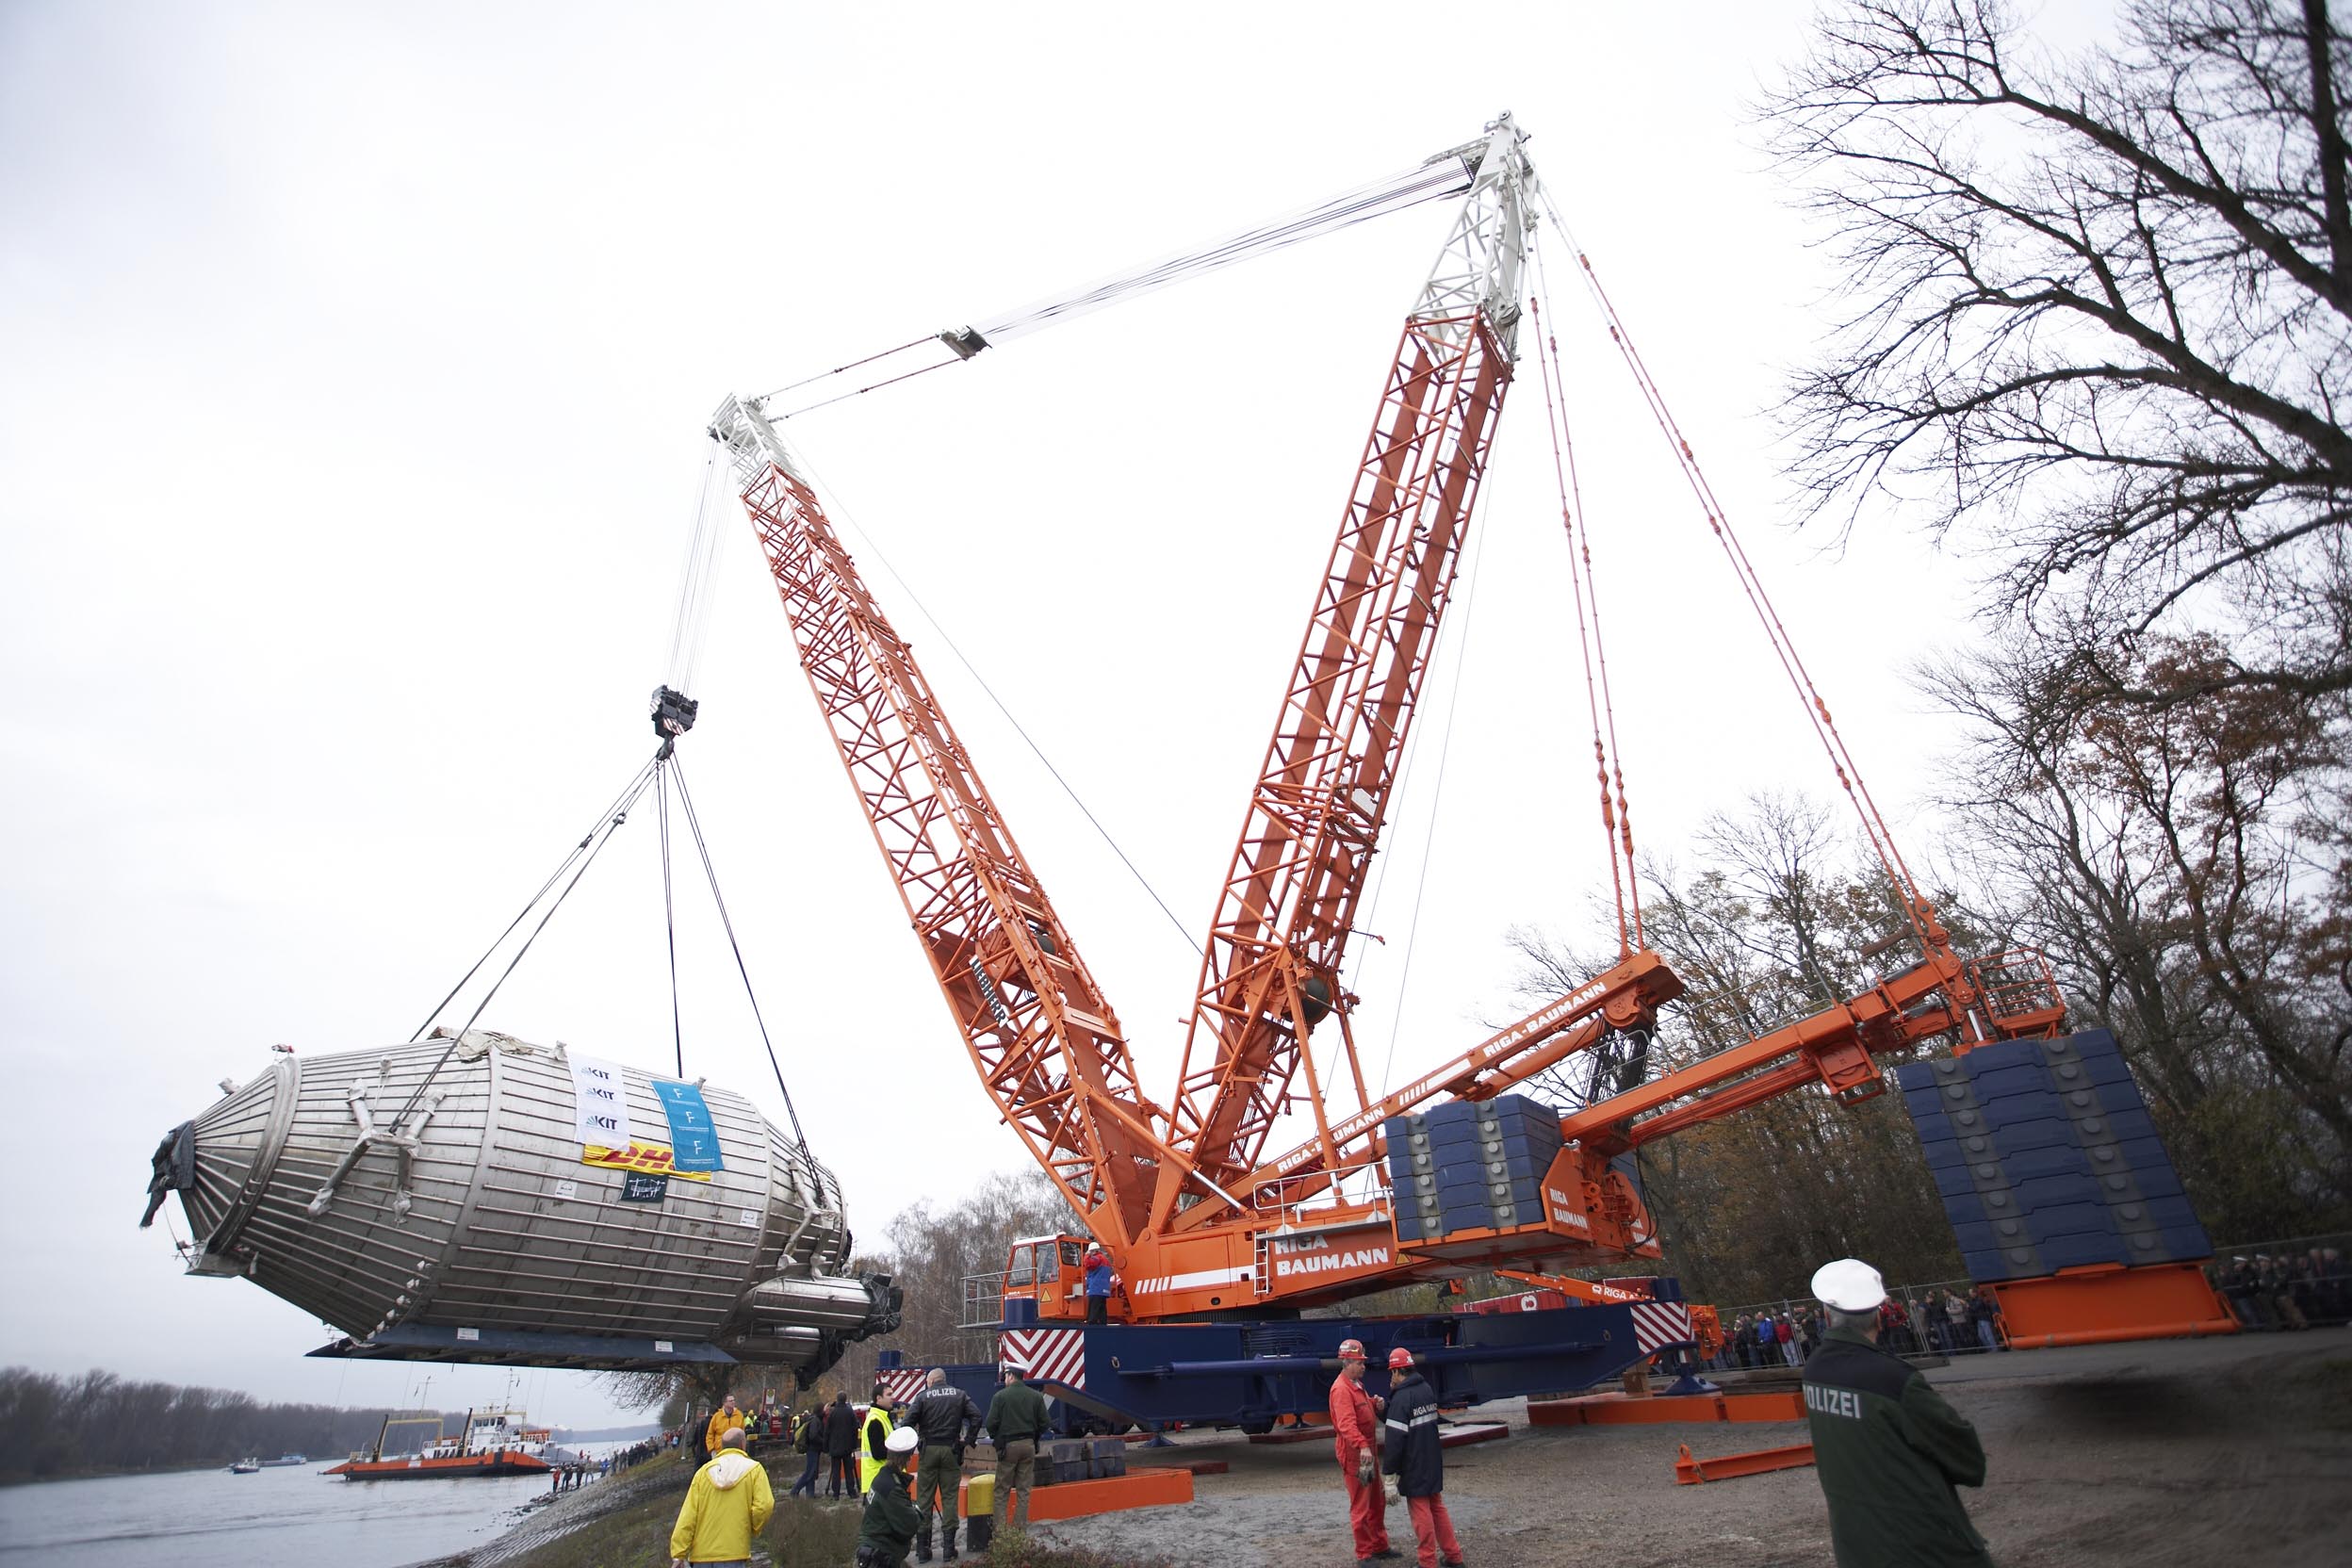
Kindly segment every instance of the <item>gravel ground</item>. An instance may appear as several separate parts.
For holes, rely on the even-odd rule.
[[[2227,1564],[2229,1568],[2321,1568],[2352,1560],[2352,1331],[2333,1329],[2295,1334],[2027,1351],[1965,1358],[1927,1375],[1984,1438],[1990,1465],[1986,1487],[1963,1494],[2002,1568],[2152,1568],[2171,1564]],[[1673,1481],[1676,1444],[1687,1442],[1700,1458],[1805,1441],[1805,1423],[1531,1429],[1520,1400],[1471,1412],[1470,1418],[1509,1420],[1511,1438],[1446,1453],[1446,1499],[1472,1568],[1541,1568],[1607,1561],[1610,1568],[1758,1568],[1830,1561],[1825,1505],[1809,1468],[1685,1488]],[[1195,1503],[1037,1526],[1041,1538],[1181,1568],[1348,1568],[1344,1492],[1327,1443],[1260,1446],[1223,1434],[1182,1435],[1187,1454],[1228,1460],[1230,1474],[1197,1478]],[[1395,1544],[1411,1552],[1410,1522],[1400,1504],[1389,1511]]]

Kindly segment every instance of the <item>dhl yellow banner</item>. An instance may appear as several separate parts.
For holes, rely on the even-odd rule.
[[[674,1168],[674,1152],[670,1145],[631,1138],[626,1148],[616,1149],[591,1143],[584,1146],[581,1163],[598,1168],[672,1176],[678,1179],[708,1183],[711,1178],[709,1172],[684,1171]]]

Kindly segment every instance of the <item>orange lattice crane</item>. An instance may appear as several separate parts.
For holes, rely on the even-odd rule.
[[[1978,1038],[2052,1028],[2065,1015],[2039,971],[2016,996],[1956,954],[1930,907],[1903,888],[1920,963],[1810,1019],[1572,1114],[1539,1211],[1503,1227],[1425,1238],[1399,1235],[1382,1166],[1382,1124],[1433,1100],[1490,1101],[1580,1052],[1648,1027],[1682,987],[1665,959],[1629,936],[1614,967],[1382,1098],[1372,1098],[1357,1055],[1340,972],[1519,353],[1528,242],[1541,195],[1520,129],[1507,118],[1431,165],[1459,165],[1462,201],[1440,257],[1406,320],[1216,908],[1173,1098],[1157,1103],[1139,1088],[1126,1033],[905,644],[863,584],[808,478],[757,400],[727,400],[714,418],[789,617],[799,658],[934,975],[989,1095],[1123,1276],[1120,1321],[1286,1313],[1390,1285],[1502,1265],[1547,1271],[1658,1253],[1646,1212],[1614,1157],[1652,1137],[1818,1080],[1849,1100],[1881,1086],[1872,1057],[1937,1037]],[[1082,1316],[1070,1238],[1036,1238],[1014,1270],[1045,1323]],[[1317,1029],[1332,1029],[1355,1108],[1349,1114],[1309,1047]],[[1294,1102],[1312,1115],[1313,1136],[1269,1153],[1270,1133]],[[961,359],[987,345],[969,329],[943,338]]]

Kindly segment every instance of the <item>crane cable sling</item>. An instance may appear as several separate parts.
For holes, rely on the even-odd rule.
[[[435,1006],[409,1038],[411,1044],[423,1037],[440,1013],[461,992],[569,869],[575,859],[591,849],[599,828],[615,822],[641,792],[655,764],[649,760],[597,818],[562,862],[527,902],[515,917]]]
[[[1583,277],[1609,331],[1669,445],[1797,694],[1845,792],[1855,808],[1867,838],[1898,895],[1906,922],[1924,947],[1926,939],[1916,884],[1831,715],[1717,498],[1581,246],[1546,196],[1544,208],[1576,253]]]
[[[461,1028],[451,1034],[448,1047],[419,1082],[390,1126],[397,1128],[403,1126],[440,1070],[444,1069],[492,1000],[523,959],[559,908],[576,888],[596,858],[627,819],[628,813],[651,782],[657,762],[650,760],[643,766],[608,813],[566,858],[556,875],[577,859],[580,865],[553,901]],[[499,943],[521,923],[556,878],[552,876],[498,939]],[[498,948],[496,942],[467,973],[468,980]],[[416,1033],[420,1037],[433,1021],[431,1016]],[[457,988],[462,989],[465,980],[461,980]]]
[[[666,758],[657,760],[654,781],[671,1007],[672,1011],[676,1074],[681,1080],[685,1077],[678,973],[667,776],[662,763]],[[665,743],[662,751],[669,754],[672,748]]]
[[[1528,306],[1538,338],[1537,354],[1542,375],[1558,502],[1570,553],[1570,569],[1598,788],[1600,815],[1611,874],[1622,960],[1641,939],[1637,885],[1630,929],[1627,915],[1627,880],[1633,876],[1629,812],[1611,813],[1610,761],[1614,748],[1613,709],[1609,743],[1605,744],[1599,687],[1605,666],[1594,655],[1600,627],[1597,581],[1591,584],[1591,627],[1588,630],[1586,600],[1591,570],[1587,520],[1582,515],[1580,485],[1574,478],[1574,449],[1567,424],[1564,380],[1558,365],[1556,341],[1543,318],[1542,302],[1549,293],[1543,277],[1540,248],[1537,252],[1538,290]],[[1622,856],[1616,816],[1625,820]],[[1617,784],[1621,802],[1624,792],[1621,758]]]
[[[699,857],[724,929],[796,1138],[806,1152],[807,1141],[760,1005],[715,873],[680,764],[674,755],[668,762],[681,809]]]
[[[923,347],[943,348],[946,357],[767,416],[778,423],[967,360],[988,346],[1265,254],[1468,189],[1473,178],[1459,148],[1305,209],[1296,210],[1205,246],[1172,255],[983,319],[957,332],[923,336],[779,387],[757,400],[758,403]]]

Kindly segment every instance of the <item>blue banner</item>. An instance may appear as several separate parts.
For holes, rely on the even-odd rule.
[[[717,1172],[725,1169],[716,1131],[700,1088],[693,1084],[656,1080],[651,1085],[660,1100],[668,1121],[674,1153],[672,1168],[678,1172]]]

